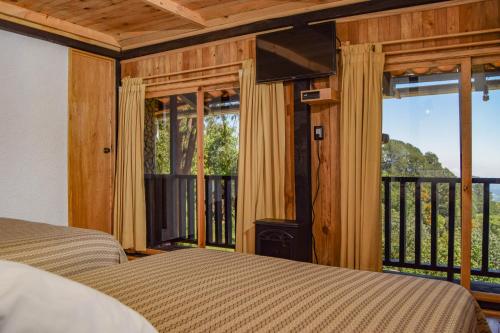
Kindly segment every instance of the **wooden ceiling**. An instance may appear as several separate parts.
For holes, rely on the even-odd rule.
[[[262,20],[323,9],[359,2],[362,0],[298,0],[294,1],[276,0],[0,0],[0,19],[8,20],[72,37],[76,37],[86,42],[116,50],[125,50],[156,43],[194,35]]]

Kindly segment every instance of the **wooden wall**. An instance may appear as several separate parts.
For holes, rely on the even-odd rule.
[[[255,59],[255,37],[244,37],[220,41],[183,49],[176,50],[124,61],[121,62],[122,68],[122,78],[129,76],[134,77],[143,77],[166,73],[171,73],[181,71],[237,62],[249,59]],[[285,85],[287,121],[286,132],[286,142],[287,146],[286,157],[286,185],[285,192],[286,218],[291,219],[295,219],[295,210],[293,154],[293,86],[290,84]],[[201,75],[199,73],[187,74],[184,77]],[[202,74],[209,74],[215,70],[205,71]]]
[[[451,34],[497,28],[500,26],[500,0],[487,0],[458,5],[444,7],[441,5],[436,9],[421,11],[406,11],[402,13],[355,20],[348,19],[337,24],[337,35],[343,42],[348,41],[352,43],[382,42],[402,40],[406,39]],[[427,41],[408,44],[400,44],[388,46],[383,51],[391,51],[424,47],[431,47],[450,44],[461,43],[491,39],[492,35],[455,38],[436,41]]]
[[[255,38],[251,37],[247,37],[220,41],[198,46],[175,50],[128,60],[122,61],[122,78],[129,76],[136,77],[142,77],[166,73],[171,73],[180,71],[230,63],[255,58]],[[199,75],[199,72],[194,75]]]
[[[422,10],[408,10],[339,20],[337,24],[338,37],[344,42],[349,41],[353,43],[398,41],[413,38],[417,38],[496,28],[500,27],[500,0],[470,1],[462,5],[438,4],[434,9]],[[312,126],[321,125],[325,126],[325,140],[320,143],[320,186],[319,193],[315,206],[315,223],[313,228],[319,264],[338,265],[340,228],[339,175],[339,116],[340,108],[336,106],[314,106],[312,110]],[[249,37],[218,42],[129,60],[122,62],[122,76],[145,76],[209,66],[247,59],[255,57],[255,38]],[[498,38],[498,32],[479,36],[454,38],[434,41],[428,40],[419,42],[388,45],[384,47],[384,51],[393,51],[471,42],[494,39]],[[287,218],[293,218],[295,209],[293,187],[293,149],[287,149],[287,183],[286,194]],[[293,104],[292,84],[285,84],[287,112],[287,143],[291,146],[293,139]],[[316,188],[317,171],[317,144],[312,142],[312,177],[313,193]],[[330,79],[315,80],[315,86],[320,87],[340,84],[337,76]]]
[[[369,42],[380,42],[395,41],[413,38],[442,35],[496,28],[500,28],[500,0],[488,0],[472,3],[452,6],[422,11],[418,11],[339,22],[337,26],[337,33],[342,42],[349,41],[353,44]],[[315,205],[316,219],[313,229],[319,263],[329,265],[338,265],[340,250],[340,198],[338,194],[340,190],[339,149],[339,119],[340,106],[313,106],[311,126],[323,125],[325,129],[325,140],[320,143],[320,191]],[[384,46],[384,51],[392,51],[471,42],[494,39],[499,37],[499,33],[470,37],[464,37],[422,42],[390,45]],[[312,169],[313,195],[316,188],[317,171],[317,145],[313,140],[312,145]],[[315,82],[316,87],[330,86],[329,80],[322,79]],[[332,77],[330,81],[336,87],[339,83],[337,77]]]

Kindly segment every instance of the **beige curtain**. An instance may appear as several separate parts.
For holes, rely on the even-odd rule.
[[[240,133],[238,173],[238,200],[236,234],[236,251],[255,254],[255,230],[254,223],[257,219],[268,218],[285,218],[285,197],[284,193],[285,171],[285,112],[283,83],[261,84],[256,85],[255,67],[253,61],[246,61],[240,73]]]
[[[341,266],[354,269],[381,271],[381,233],[380,210],[380,173],[382,102],[382,82],[384,62],[384,56],[381,45],[371,45],[355,45],[342,47],[342,76],[340,140],[341,196]]]
[[[143,252],[146,248],[146,221],[144,175],[144,128],[145,106],[145,86],[140,78],[125,78],[122,82],[120,97],[117,155],[114,198],[114,235],[125,249],[132,249]]]

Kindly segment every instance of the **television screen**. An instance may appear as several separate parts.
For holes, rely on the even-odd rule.
[[[256,41],[256,72],[258,82],[281,81],[325,76],[335,74],[336,70],[336,63],[335,22],[329,22],[273,32],[266,34],[258,35]]]

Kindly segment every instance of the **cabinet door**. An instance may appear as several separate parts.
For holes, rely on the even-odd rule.
[[[69,107],[68,148],[69,226],[112,232],[112,214],[115,155],[115,116],[116,112],[115,67],[115,60],[94,55],[70,49],[69,58]]]

